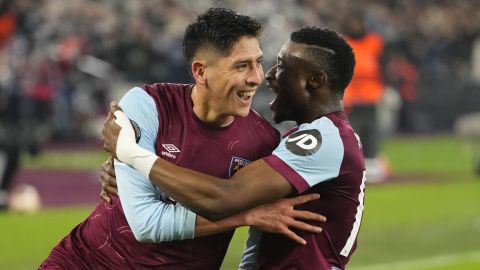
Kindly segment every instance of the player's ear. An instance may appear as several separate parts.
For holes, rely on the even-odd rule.
[[[307,81],[307,85],[306,85],[308,90],[312,90],[316,89],[321,88],[327,83],[327,77],[326,73],[322,71],[317,71],[319,72],[314,72]]]
[[[198,84],[204,84],[206,83],[206,79],[205,68],[206,66],[204,61],[193,61],[191,65],[191,71],[197,85]]]

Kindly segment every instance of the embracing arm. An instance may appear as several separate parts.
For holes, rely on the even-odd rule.
[[[155,162],[151,169],[149,176],[150,180],[157,185],[162,187],[172,198],[183,203],[188,207],[197,213],[212,219],[219,219],[262,204],[271,202],[278,199],[286,196],[292,192],[292,187],[286,179],[266,163],[262,160],[257,160],[239,171],[229,180],[222,179],[176,166],[159,158]]]
[[[289,182],[279,173],[262,160],[257,160],[236,173],[233,178],[227,181],[223,179],[211,176],[180,167],[159,158],[154,154],[147,151],[135,143],[135,134],[128,119],[123,112],[114,107],[116,119],[111,114],[105,122],[103,131],[104,141],[104,148],[111,153],[116,153],[119,159],[136,169],[158,186],[172,198],[180,202],[197,213],[210,219],[219,219],[286,196],[290,194],[293,189]],[[122,128],[115,124],[116,121]],[[116,138],[118,133],[118,145]]]
[[[315,233],[321,232],[321,228],[299,221],[296,219],[315,220],[319,222],[324,222],[325,218],[320,215],[294,209],[294,206],[308,202],[319,198],[318,194],[310,194],[288,199],[283,199],[270,204],[260,206],[218,221],[212,221],[197,215],[195,221],[194,236],[198,237],[222,232],[246,225],[253,226],[261,230],[276,233],[284,234],[300,244],[307,243],[288,227],[293,227],[298,229]],[[179,222],[174,222],[176,215],[171,213],[168,216],[168,210],[165,204],[158,205],[165,208],[164,215],[161,215],[158,220],[149,218],[147,222],[142,221],[138,222],[134,221],[136,227],[132,230],[138,241],[151,242],[160,239],[159,241],[176,240],[182,240],[186,234],[175,233],[175,228],[178,230],[189,230],[193,223],[180,222],[184,227],[178,226]],[[117,195],[117,188],[116,177],[113,162],[109,158],[102,166],[100,181],[102,186],[102,197],[107,204],[111,202],[109,195]],[[158,233],[149,233],[149,230],[161,228]],[[141,228],[145,228],[140,235]],[[181,207],[175,209],[182,211]],[[251,248],[247,251],[254,251]],[[156,204],[154,200],[151,204]],[[173,227],[173,229],[167,229]]]
[[[112,178],[118,177],[118,189],[125,214],[134,234],[139,241],[154,242],[188,239],[200,236],[222,232],[241,226],[252,225],[271,232],[283,233],[300,243],[305,242],[293,233],[288,227],[290,226],[300,229],[313,232],[319,232],[319,228],[296,220],[296,218],[315,220],[322,222],[326,218],[317,214],[294,210],[295,205],[318,199],[318,197],[300,197],[276,202],[270,205],[261,206],[215,222],[201,217],[179,204],[168,203],[168,194],[163,188],[159,189],[154,187],[146,177],[137,171],[123,163],[116,162],[116,172],[107,166],[102,167],[106,172],[101,175],[106,178],[107,185],[101,184],[104,188],[103,197],[108,197],[104,194],[109,192],[108,185],[113,182],[116,187],[116,181],[111,181]],[[150,123],[159,117],[150,113],[155,110],[154,105],[144,106],[151,101],[137,102],[147,95],[143,90],[138,89],[129,93],[130,97],[123,98],[122,105],[133,121],[137,122],[142,134],[138,145],[134,143],[135,147],[141,147],[141,152],[134,155],[144,165],[144,161],[157,162],[153,147],[155,135],[158,128],[158,123]],[[271,221],[268,225],[265,221],[267,216]],[[135,143],[135,134],[132,128],[133,137]],[[109,114],[110,119],[113,115]]]

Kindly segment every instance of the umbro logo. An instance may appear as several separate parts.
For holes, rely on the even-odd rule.
[[[171,144],[162,144],[162,147],[168,151],[168,152],[173,153],[180,152],[180,151],[175,145]]]
[[[167,151],[161,151],[161,155],[174,159],[176,159],[177,156],[174,154],[171,153],[179,153],[180,151],[175,145],[171,144],[162,144],[162,147]]]

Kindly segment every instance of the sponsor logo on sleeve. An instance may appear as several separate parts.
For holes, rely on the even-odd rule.
[[[237,157],[232,157],[229,170],[229,176],[231,177],[242,168],[246,166],[252,162],[248,160],[243,158]]]
[[[296,132],[288,136],[285,142],[286,149],[292,153],[296,155],[303,156],[308,156],[312,155],[318,151],[320,147],[322,142],[322,138],[320,132],[316,129],[311,129],[309,130],[304,130]]]

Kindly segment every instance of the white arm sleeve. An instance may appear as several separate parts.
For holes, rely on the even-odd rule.
[[[179,204],[175,204],[164,201],[165,197],[160,189],[152,184],[150,180],[134,169],[123,163],[115,161],[115,169],[117,180],[118,192],[126,218],[136,239],[142,242],[159,242],[175,240],[192,239],[194,236],[195,228],[196,214],[187,209]],[[137,123],[140,129],[140,138],[139,145],[149,151],[155,153],[155,142],[159,126],[157,109],[153,99],[142,89],[138,88],[132,88],[120,101],[119,105],[128,117],[136,123]]]

